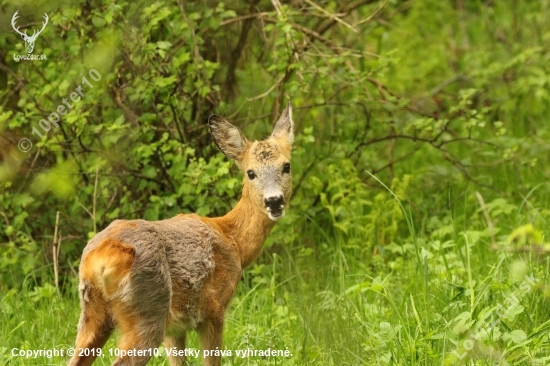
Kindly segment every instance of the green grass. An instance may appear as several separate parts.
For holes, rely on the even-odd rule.
[[[285,97],[295,102],[298,128],[292,162],[296,193],[288,217],[278,223],[259,259],[246,270],[226,317],[224,349],[289,349],[292,357],[224,357],[225,365],[477,365],[550,365],[550,261],[547,234],[550,228],[549,150],[550,90],[548,1],[414,1],[381,1],[344,18],[351,24],[370,17],[357,35],[337,28],[323,35],[339,47],[316,45],[297,57],[285,57],[282,49],[297,51],[295,39],[305,39],[306,33],[278,37],[271,36],[295,23],[308,29],[322,19],[305,15],[302,2],[289,2],[288,24],[278,19],[270,1],[260,2],[259,10],[273,12],[273,20],[250,34],[243,66],[237,67],[236,99],[229,93],[190,98],[197,84],[216,90],[228,69],[224,57],[217,67],[207,55],[218,55],[238,42],[238,33],[208,28],[226,19],[199,4],[190,4],[190,16],[182,17],[176,4],[157,2],[144,13],[138,2],[105,2],[92,10],[68,7],[49,25],[48,58],[55,61],[43,68],[11,63],[0,80],[5,90],[0,116],[0,133],[10,132],[2,143],[28,136],[39,115],[55,109],[59,94],[91,64],[81,57],[132,52],[133,57],[115,58],[112,67],[100,64],[105,84],[95,86],[80,103],[63,133],[56,129],[40,143],[40,154],[26,155],[26,163],[0,159],[0,346],[0,365],[64,365],[69,357],[27,359],[12,356],[12,349],[32,350],[69,349],[74,343],[79,312],[75,257],[99,219],[163,217],[178,211],[221,212],[236,195],[239,181],[228,160],[204,147],[206,130],[190,122],[215,100],[214,111],[226,112],[258,137],[269,128],[256,116],[269,115]],[[63,224],[62,281],[59,292],[53,285],[53,267],[40,267],[49,260],[56,211],[61,211]],[[108,98],[120,75],[129,104],[141,112],[138,128],[124,120],[117,101]],[[151,50],[162,51],[159,40],[174,42],[173,61],[162,60],[160,71]],[[184,83],[173,93],[157,84],[175,76]],[[5,50],[18,50],[12,34],[5,32],[0,37]],[[191,123],[184,140],[174,126],[185,120]],[[366,173],[387,166],[376,175],[389,185],[387,189]],[[131,26],[131,38],[117,41],[123,26]],[[275,86],[280,90],[253,104],[247,104]],[[445,134],[432,144],[419,144],[434,137],[448,123]],[[283,84],[278,86],[282,70],[296,71]],[[117,332],[103,349],[106,354],[117,345]],[[114,357],[100,357],[95,365],[110,365]],[[191,333],[187,347],[198,348],[197,336]],[[155,357],[150,365],[168,365],[165,357]],[[364,143],[399,135],[410,138],[375,142]],[[240,18],[245,10],[225,3]],[[366,77],[379,81],[385,88],[365,83]],[[54,42],[54,25],[65,42]],[[474,189],[481,191],[486,207],[481,206]],[[202,53],[185,67],[187,56]],[[99,26],[104,19],[125,20]]]
[[[528,246],[541,233],[525,227],[516,232],[516,242],[509,242],[508,235],[521,224],[533,222],[539,230],[549,229],[540,210],[527,204],[516,206],[501,200],[487,202],[487,211],[495,225],[494,239],[499,249],[491,249],[492,239],[482,212],[472,205],[459,214],[455,212],[418,224],[406,205],[393,244],[373,247],[374,238],[363,230],[341,232],[294,211],[276,228],[270,245],[256,263],[247,269],[228,313],[224,335],[224,348],[233,351],[233,356],[224,358],[225,365],[506,365],[548,365],[550,352],[549,257]],[[3,339],[0,363],[8,365],[57,365],[66,362],[67,357],[27,359],[11,356],[11,349],[68,349],[74,341],[79,310],[76,279],[72,277],[61,287],[68,292],[61,296],[49,282],[36,287],[32,274],[20,288],[2,295],[0,333]],[[292,357],[237,357],[235,349],[289,349]],[[118,336],[115,332],[104,349],[107,356],[98,358],[97,365],[109,365],[115,357],[108,357],[109,348],[115,349]],[[361,211],[349,218],[358,229],[369,223],[359,221]],[[299,235],[285,243],[286,234],[298,230],[295,223],[300,223]],[[155,357],[150,365],[168,365],[165,357]],[[198,348],[197,335],[191,335],[188,347]],[[511,295],[516,295],[519,303],[510,307]],[[525,276],[535,277],[535,284],[524,281]],[[198,365],[200,361],[191,359],[191,364]],[[505,314],[499,305],[509,308]]]

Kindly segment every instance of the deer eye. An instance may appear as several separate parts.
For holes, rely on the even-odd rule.
[[[247,173],[249,179],[252,180],[256,178],[256,174],[253,172],[255,171],[249,170],[245,173]]]
[[[291,164],[289,163],[285,163],[283,167],[283,173],[288,173],[286,174],[290,173]]]

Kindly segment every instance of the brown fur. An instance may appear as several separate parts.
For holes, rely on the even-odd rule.
[[[202,350],[222,349],[222,337],[225,312],[236,289],[243,270],[260,254],[263,243],[278,217],[272,217],[277,207],[267,210],[266,198],[279,196],[282,203],[288,202],[290,195],[290,174],[283,172],[282,166],[289,161],[292,141],[292,125],[290,105],[275,127],[274,134],[266,140],[252,143],[247,141],[237,128],[216,115],[210,118],[212,135],[220,149],[228,156],[236,159],[243,171],[255,171],[254,179],[245,178],[242,197],[234,209],[222,217],[214,218],[203,217],[193,214],[179,215],[170,219],[153,222],[142,220],[117,220],[95,236],[84,249],[80,269],[80,298],[82,311],[79,322],[75,356],[69,361],[69,365],[91,365],[95,356],[81,357],[79,349],[103,347],[116,325],[121,331],[122,336],[118,346],[120,350],[142,350],[158,347],[163,340],[166,348],[185,349],[186,331],[198,330]],[[150,356],[120,356],[112,365],[146,365]],[[205,357],[203,363],[212,366],[221,365],[221,357]],[[186,358],[173,356],[169,358],[171,366],[182,365]]]

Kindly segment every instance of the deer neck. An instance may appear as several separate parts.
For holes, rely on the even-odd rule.
[[[268,216],[252,201],[248,185],[246,183],[243,188],[243,193],[241,199],[233,209],[224,216],[214,219],[225,235],[233,240],[236,244],[240,257],[242,268],[247,267],[260,253],[264,242],[274,225],[274,221],[270,220]]]

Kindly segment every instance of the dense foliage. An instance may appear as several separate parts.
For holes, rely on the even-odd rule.
[[[288,217],[276,226],[259,261],[246,272],[227,330],[226,347],[248,346],[290,348],[295,356],[282,364],[357,365],[462,364],[469,360],[544,365],[550,362],[549,247],[544,243],[550,220],[550,148],[549,1],[414,0],[166,1],[145,2],[121,1],[2,5],[0,43],[0,291],[1,329],[13,347],[41,348],[73,342],[78,309],[75,278],[81,252],[87,240],[116,218],[158,220],[188,211],[211,216],[226,213],[239,198],[241,178],[237,168],[213,145],[204,122],[212,112],[225,116],[249,136],[264,138],[287,101],[293,102],[296,138],[293,160],[294,193]],[[44,61],[16,61],[13,55],[26,53],[21,37],[11,31],[10,20],[17,9],[21,28],[38,29],[43,12],[49,14],[49,23],[37,40],[34,53],[48,56]],[[485,336],[473,337],[495,308],[523,285],[525,276],[537,278],[515,307]],[[58,323],[51,314],[70,313],[59,332],[36,338],[28,327],[31,322],[46,329]],[[18,142],[27,137],[34,146],[27,152],[19,151]],[[67,113],[54,125],[52,114],[67,105]],[[6,353],[0,361],[22,362]],[[259,364],[281,364],[276,360],[253,360]],[[72,96],[80,85],[82,94],[76,103]],[[235,357],[231,364],[247,364]]]

